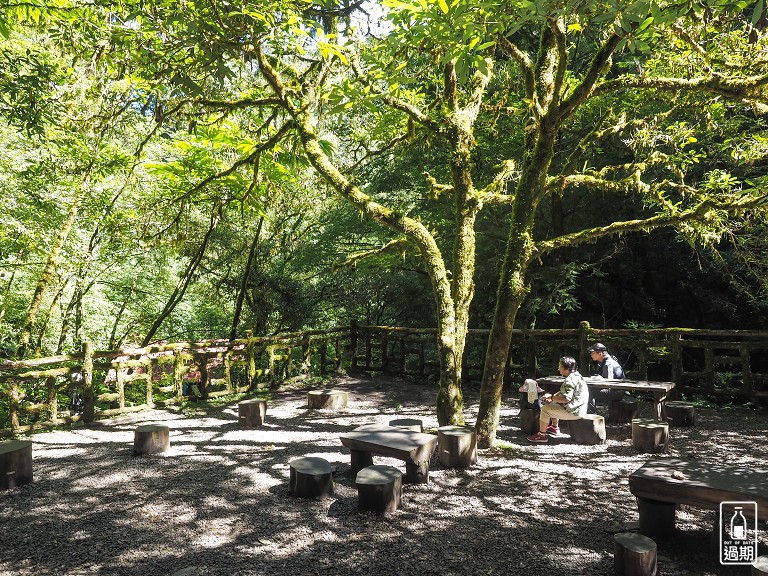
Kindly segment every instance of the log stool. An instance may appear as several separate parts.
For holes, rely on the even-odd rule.
[[[267,408],[267,404],[265,400],[250,399],[238,403],[238,423],[241,428],[255,428],[263,425]]]
[[[138,426],[135,431],[133,454],[136,455],[144,455],[162,453],[167,451],[170,447],[169,430],[168,426],[153,424]]]
[[[7,490],[33,481],[32,458],[32,441],[10,440],[0,442],[0,490]]]
[[[520,428],[522,434],[531,435],[539,431],[539,423],[540,411],[526,408],[521,408],[519,417],[520,419]]]
[[[657,572],[657,545],[652,539],[637,533],[626,532],[615,534],[614,539],[614,571],[617,576],[655,576]]]
[[[640,452],[647,453],[666,453],[668,449],[669,437],[669,424],[665,422],[657,421],[653,419],[632,419],[632,444],[634,448]]]
[[[403,418],[405,419],[396,419],[389,421],[389,426],[407,429],[418,432],[423,432],[423,423],[421,419]]]
[[[685,427],[694,425],[695,409],[695,405],[682,401],[671,401],[665,403],[664,408],[667,422],[672,426]]]
[[[465,468],[470,466],[476,462],[477,458],[477,452],[476,431],[474,427],[468,426],[443,426],[438,429],[438,450],[440,463],[444,466],[450,468]]]
[[[295,497],[314,498],[333,495],[334,489],[331,466],[327,460],[317,457],[304,457],[295,459],[290,462],[289,493]]]
[[[399,508],[402,492],[402,473],[398,468],[384,465],[371,465],[359,471],[356,476],[355,482],[358,492],[359,508],[365,510],[371,510],[380,514],[387,514],[395,511]]]
[[[751,566],[751,576],[768,576],[768,556],[758,556],[753,562]]]
[[[348,396],[347,392],[336,390],[314,390],[308,392],[307,400],[309,409],[330,409],[334,410],[346,407],[348,402]]]
[[[630,423],[637,415],[639,409],[639,405],[637,399],[626,395],[620,400],[609,403],[608,421],[612,423]]]
[[[588,445],[601,445],[606,443],[606,437],[605,420],[603,416],[592,414],[588,414],[577,420],[569,420],[568,423],[570,436],[577,444]]]

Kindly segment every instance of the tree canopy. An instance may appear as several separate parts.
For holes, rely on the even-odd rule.
[[[399,1],[375,3],[245,2],[235,6],[213,2],[80,2],[73,0],[12,5],[0,11],[1,57],[6,63],[1,92],[3,224],[0,247],[5,288],[0,318],[6,354],[62,349],[89,337],[107,345],[208,334],[236,336],[243,327],[267,333],[364,317],[368,321],[436,324],[441,367],[437,407],[440,424],[464,423],[460,365],[469,326],[491,326],[477,427],[481,446],[493,443],[512,328],[517,324],[567,322],[588,309],[607,325],[629,301],[626,321],[651,322],[661,318],[658,298],[671,309],[662,260],[689,290],[721,294],[728,305],[765,310],[763,239],[766,198],[764,123],[767,79],[763,3],[716,1]],[[686,292],[673,286],[673,299]]]

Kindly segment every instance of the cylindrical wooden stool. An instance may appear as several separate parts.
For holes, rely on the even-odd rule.
[[[170,446],[169,430],[168,426],[156,424],[141,425],[135,429],[135,433],[133,453],[136,455],[144,455],[162,453],[167,451]]]
[[[768,576],[768,556],[758,556],[753,562],[751,566],[751,576]]]
[[[238,423],[241,428],[254,428],[263,425],[267,408],[267,402],[263,400],[251,399],[238,403]]]
[[[664,453],[668,451],[669,435],[669,424],[651,419],[632,419],[632,443],[634,448],[640,452],[647,453]]]
[[[657,545],[652,539],[637,533],[619,533],[614,536],[614,571],[617,576],[655,576],[657,572]]]
[[[476,462],[477,458],[477,452],[476,431],[474,427],[468,426],[443,426],[438,429],[438,450],[440,463],[444,466],[450,468],[465,468],[470,466]]]
[[[637,415],[639,408],[639,404],[636,398],[626,395],[620,400],[609,403],[608,421],[612,423],[630,423]]]
[[[290,471],[289,484],[289,493],[295,497],[314,498],[333,495],[334,487],[330,463],[325,459],[317,457],[303,457],[292,460],[289,464]]]
[[[404,418],[402,419],[395,419],[389,421],[389,426],[407,429],[418,432],[423,432],[423,423],[421,419]]]
[[[682,401],[670,401],[665,403],[664,408],[667,422],[672,426],[685,427],[694,425],[695,413],[695,406],[690,403]]]
[[[587,445],[601,445],[606,443],[606,433],[604,417],[596,414],[588,414],[577,420],[568,420],[569,431],[572,439],[578,444]]]
[[[539,431],[539,423],[540,411],[526,408],[521,408],[519,417],[520,419],[520,432],[526,435],[532,435]]]
[[[398,468],[384,465],[371,465],[357,472],[355,482],[358,492],[359,508],[365,510],[371,510],[381,514],[387,514],[395,511],[399,508],[402,492],[402,473]]]
[[[348,396],[347,392],[336,390],[314,390],[308,392],[307,398],[308,404],[308,408],[313,409],[340,409],[346,407],[348,402]]]
[[[33,481],[32,458],[32,441],[10,440],[0,442],[0,490],[7,490]]]

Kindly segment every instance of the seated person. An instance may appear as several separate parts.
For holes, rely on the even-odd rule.
[[[539,432],[532,436],[528,437],[528,441],[536,443],[548,443],[547,433],[559,434],[559,419],[577,420],[586,415],[589,396],[588,387],[582,375],[578,372],[576,360],[571,357],[565,356],[560,359],[558,368],[559,372],[565,379],[559,391],[553,396],[544,395],[543,400],[544,404],[541,409],[539,420]]]
[[[603,344],[598,342],[589,347],[587,350],[590,354],[592,360],[598,364],[598,376],[606,379],[615,380],[625,379],[623,370],[616,357],[609,354],[607,347]],[[603,389],[599,390],[589,389],[590,396],[588,408],[588,413],[595,414],[598,399],[601,403],[606,403],[615,401],[619,401],[625,396],[626,392],[621,390]]]

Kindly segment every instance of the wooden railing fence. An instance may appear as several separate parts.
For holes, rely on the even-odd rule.
[[[0,364],[0,435],[14,434],[77,421],[90,422],[97,418],[181,402],[185,384],[194,387],[196,396],[202,399],[246,391],[295,376],[339,370],[341,366],[343,348],[349,346],[349,327],[264,337],[248,334],[244,339],[159,344],[141,348],[124,348],[113,351],[94,351],[89,343],[83,343],[81,353],[18,361],[7,361]]]
[[[94,351],[87,342],[77,354],[0,363],[0,435],[14,434],[64,423],[88,421],[117,414],[181,402],[185,383],[196,386],[196,393],[201,399],[251,390],[298,375],[323,374],[345,368],[423,377],[438,373],[436,329],[368,326],[353,321],[347,326],[266,337],[249,334],[243,339],[172,343],[110,351]],[[515,383],[526,377],[555,373],[559,356],[568,355],[576,357],[584,373],[589,362],[588,345],[601,340],[624,366],[629,378],[676,381],[675,393],[749,400],[768,401],[768,331],[732,331],[671,328],[649,329],[593,329],[584,321],[579,328],[514,330],[505,379]],[[489,330],[469,330],[464,358],[463,380],[468,383],[481,379]],[[82,400],[82,406],[70,406],[75,393]]]

